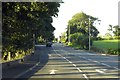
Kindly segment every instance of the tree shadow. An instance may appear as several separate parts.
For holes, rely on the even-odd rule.
[[[7,69],[6,72],[5,71],[3,75],[7,74],[6,75],[9,73],[10,75],[10,73],[14,73],[20,70],[21,70],[22,74],[21,72],[19,76],[17,75],[18,73],[16,75],[17,76],[19,77],[15,78],[14,78],[10,76],[8,77],[7,75],[5,78],[5,76],[1,79],[4,80],[27,80],[39,70],[43,68],[46,64],[47,63],[49,58],[48,53],[50,53],[52,49],[51,47],[47,47],[44,45],[38,45],[40,46],[36,46],[35,49],[35,53],[28,56],[24,62],[23,63],[19,63],[22,65],[18,65],[12,66],[12,67]],[[24,70],[24,68],[26,68],[27,66],[27,69]],[[13,75],[15,76],[15,74]]]

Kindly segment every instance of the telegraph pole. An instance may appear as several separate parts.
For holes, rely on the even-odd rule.
[[[35,51],[35,34],[33,34],[33,53],[32,51],[33,55]]]
[[[89,53],[91,49],[90,42],[90,16],[89,18]]]
[[[69,34],[69,39],[68,37],[69,44],[70,42],[70,26],[68,26],[69,30],[68,32]]]

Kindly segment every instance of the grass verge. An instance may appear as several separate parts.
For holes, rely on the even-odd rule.
[[[94,41],[93,43],[92,50],[98,52],[108,54],[116,55],[120,55],[120,40],[101,40],[99,41]]]

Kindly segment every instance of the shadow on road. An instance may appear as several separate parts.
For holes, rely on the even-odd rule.
[[[27,80],[39,70],[43,68],[46,64],[47,63],[49,58],[48,53],[50,53],[52,49],[51,47],[47,47],[44,45],[39,45],[35,47],[35,54],[33,54],[28,57],[27,58],[23,63],[20,63],[4,70],[3,69],[3,73],[2,76],[3,74],[3,79],[1,80]],[[14,77],[19,76],[16,78]]]

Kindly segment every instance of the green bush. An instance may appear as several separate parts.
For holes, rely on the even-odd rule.
[[[87,35],[83,35],[82,33],[73,33],[75,34],[71,34],[70,38],[71,36],[71,41],[73,45],[80,45],[82,49],[87,49],[88,51],[89,45],[89,39]],[[91,47],[93,42],[92,37],[90,41],[92,42],[90,42],[91,44],[90,43]]]
[[[91,49],[92,51],[102,53],[106,53],[105,50],[101,49],[103,48],[97,48],[99,47],[92,46]]]
[[[107,54],[118,55],[120,55],[120,49],[113,49],[109,48],[107,51]]]

